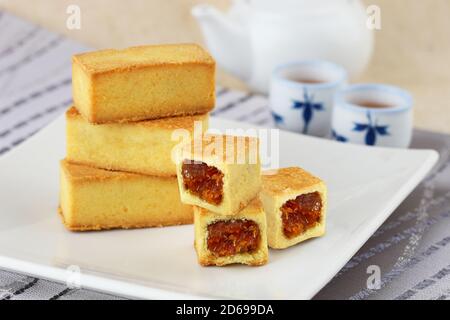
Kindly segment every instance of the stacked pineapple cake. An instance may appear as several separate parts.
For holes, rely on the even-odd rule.
[[[73,57],[73,93],[74,105],[66,113],[67,156],[61,163],[60,213],[66,227],[71,230],[92,230],[162,226],[193,223],[193,208],[181,202],[176,175],[176,168],[171,152],[179,141],[174,140],[172,135],[175,129],[194,136],[194,128],[199,128],[200,134],[207,129],[209,112],[215,105],[215,61],[201,47],[191,44],[134,47],[123,50],[106,50],[80,54]]]
[[[268,259],[268,253],[266,231],[266,219],[261,202],[258,197],[261,187],[261,175],[259,155],[258,138],[206,134],[179,150],[177,161],[177,174],[182,202],[194,206],[195,240],[195,248],[201,265],[216,265],[220,266],[235,263],[239,263],[251,265],[260,265],[266,263]]]
[[[215,105],[215,63],[211,56],[196,44],[135,47],[123,50],[105,50],[73,56],[73,92],[74,104],[66,113],[67,156],[61,163],[60,213],[66,228],[77,231],[163,226],[194,223],[195,237],[194,245],[200,264],[220,266],[237,263],[252,265],[262,265],[268,261],[268,247],[282,249],[324,234],[327,193],[325,185],[320,179],[297,167],[284,168],[261,173],[258,138],[205,133],[208,128],[208,113]]]

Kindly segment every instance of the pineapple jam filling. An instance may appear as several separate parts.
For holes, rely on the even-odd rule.
[[[244,220],[238,220],[218,221],[208,225],[208,231],[207,246],[209,251],[216,255],[221,257],[230,256],[237,254],[248,253],[254,252],[258,249],[261,238],[260,231],[258,225],[253,221],[242,219]]]
[[[296,237],[315,225],[320,222],[322,205],[320,194],[316,192],[306,194],[297,196],[294,200],[287,201],[281,208],[281,215],[284,235],[288,238]]]
[[[184,188],[201,199],[211,204],[217,205],[221,203],[223,196],[223,173],[215,167],[209,166],[205,163],[200,163],[189,160],[185,160],[182,165],[182,173]]]

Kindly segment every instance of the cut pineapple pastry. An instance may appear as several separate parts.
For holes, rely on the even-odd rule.
[[[75,231],[83,231],[122,228],[137,228],[186,224],[193,223],[193,211],[192,207],[181,203],[177,185],[176,177],[160,177],[104,170],[70,163],[63,159],[60,163],[60,214],[67,229]]]
[[[222,266],[230,264],[245,264],[255,266],[266,264],[268,260],[268,252],[266,230],[266,219],[262,205],[257,197],[238,213],[232,215],[224,216],[199,207],[194,206],[195,246],[199,263],[205,266]]]
[[[177,174],[182,202],[187,204],[199,206],[219,214],[230,215],[238,212],[248,205],[259,193],[261,186],[259,150],[259,139],[251,137],[206,134],[196,138],[182,148],[178,150],[176,158]]]
[[[136,173],[163,176],[176,176],[175,162],[172,158],[172,149],[181,142],[171,136],[175,130],[181,129],[193,136],[196,127],[199,135],[208,128],[208,115],[204,114],[192,116],[185,116],[127,123],[92,124],[82,117],[74,106],[66,112],[66,131],[67,159],[71,162],[87,165],[110,170],[118,170]]]
[[[134,47],[122,50],[104,50],[79,54],[74,56],[72,62],[72,72],[73,94],[74,103],[81,113],[88,121],[96,123],[131,121],[192,114],[206,113],[214,107],[215,101],[215,62],[206,51],[196,44],[173,44],[169,45],[153,45]]]
[[[262,190],[260,196],[266,213],[268,229],[268,243],[270,248],[281,249],[286,248],[308,239],[321,236],[325,234],[325,228],[327,204],[327,191],[325,183],[320,179],[300,168],[296,167],[289,167],[276,170],[264,171],[262,175]]]

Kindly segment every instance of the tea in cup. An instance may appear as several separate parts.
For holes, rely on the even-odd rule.
[[[398,147],[403,148],[408,147],[411,141],[412,134],[413,118],[412,106],[413,104],[411,95],[404,90],[393,86],[378,84],[356,84],[347,87],[336,94],[332,120],[332,137],[336,140],[344,142],[349,142],[374,146]]]
[[[280,66],[273,73],[271,81],[269,102],[272,114],[276,125],[280,128],[300,133],[322,137],[329,136],[331,125],[331,120],[333,104],[333,100],[335,93],[345,85],[347,81],[347,73],[344,68],[330,62],[319,60],[311,60],[292,63]]]

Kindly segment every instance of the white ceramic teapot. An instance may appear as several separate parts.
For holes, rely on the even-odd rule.
[[[364,70],[370,58],[373,46],[373,33],[366,25],[367,16],[360,0],[235,0],[228,14],[223,14],[212,6],[201,4],[193,7],[192,14],[199,22],[209,50],[222,68],[243,80],[254,90],[267,93],[272,71],[276,66],[284,63],[308,59],[319,59],[332,61],[345,67],[352,78]]]

